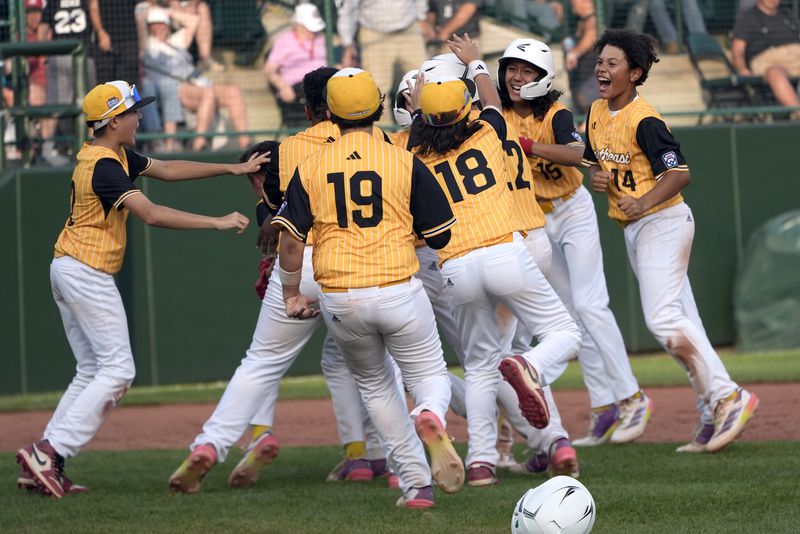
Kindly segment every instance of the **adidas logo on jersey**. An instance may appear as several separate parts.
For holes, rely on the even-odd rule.
[[[431,262],[427,269],[431,271],[438,271],[437,265],[436,262]]]
[[[454,287],[454,283],[452,282],[450,278],[448,278],[445,285],[447,286],[445,287]]]
[[[332,314],[331,319],[332,322],[337,323],[341,323],[340,319],[334,314]]]
[[[331,143],[335,142],[335,140],[332,136],[328,136],[328,137],[325,141],[325,143]]]
[[[346,159],[347,160],[360,160],[362,159],[358,152],[357,151],[353,151]]]

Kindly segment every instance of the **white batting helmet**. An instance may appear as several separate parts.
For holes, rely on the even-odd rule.
[[[508,63],[513,60],[519,60],[524,61],[544,71],[545,75],[539,80],[526,84],[520,88],[520,97],[528,101],[545,95],[551,90],[555,75],[555,69],[552,52],[548,45],[538,40],[527,38],[513,40],[508,46],[499,60],[497,83],[500,93],[508,94],[505,85],[505,74]]]
[[[433,76],[449,76],[461,79],[465,84],[470,92],[473,102],[477,102],[480,98],[474,80],[469,74],[468,66],[461,62],[454,53],[448,53],[435,56],[424,62],[420,69],[426,78]]]
[[[394,98],[393,107],[393,114],[397,125],[405,128],[410,126],[412,122],[412,117],[406,106],[406,100],[404,95],[409,94],[409,88],[407,82],[411,80],[411,85],[413,89],[419,70],[412,70],[405,73],[401,80]]]

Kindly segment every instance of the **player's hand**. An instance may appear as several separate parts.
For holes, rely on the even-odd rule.
[[[412,83],[412,80],[407,80],[406,82],[409,89],[409,96],[407,100],[413,110],[418,110],[421,106],[421,100],[422,90],[425,82],[425,78],[421,69]]]
[[[482,59],[477,45],[466,32],[462,37],[455,34],[454,33],[451,39],[447,40],[447,43],[453,53],[457,56],[460,61],[466,65],[468,65],[473,61]]]
[[[345,47],[343,51],[342,59],[341,63],[343,67],[355,67],[357,64],[357,51],[354,45],[350,45]]]
[[[641,199],[629,196],[624,196],[617,203],[619,209],[628,217],[633,220],[641,218],[647,210]]]
[[[254,154],[245,162],[233,165],[231,169],[231,174],[239,176],[241,175],[257,173],[261,168],[261,166],[271,162],[271,152],[268,151],[261,154]]]
[[[216,230],[224,230],[235,229],[238,234],[242,234],[249,224],[249,219],[243,215],[237,212],[233,212],[227,215],[216,219],[217,223]]]
[[[111,38],[107,31],[101,30],[97,35],[98,46],[101,51],[108,52],[112,50]]]
[[[296,96],[294,89],[290,86],[287,85],[282,87],[279,91],[279,96],[282,101],[288,103],[295,102]]]
[[[272,220],[272,216],[269,216],[260,227],[257,238],[256,245],[261,251],[264,256],[273,256],[277,254],[277,248],[280,231],[271,224]]]
[[[597,192],[607,192],[609,184],[612,178],[612,174],[608,171],[597,170],[593,173],[591,177],[591,181],[593,190]]]
[[[285,307],[287,316],[291,318],[300,319],[307,319],[315,317],[319,315],[320,311],[317,305],[317,300],[302,294],[295,295],[285,299]]]

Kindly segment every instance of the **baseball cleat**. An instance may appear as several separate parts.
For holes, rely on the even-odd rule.
[[[424,509],[434,507],[434,494],[432,486],[426,486],[419,488],[411,488],[402,496],[396,501],[396,506],[414,509]]]
[[[629,398],[624,400],[619,403],[619,422],[610,439],[611,444],[621,444],[630,442],[642,436],[649,421],[652,416],[654,407],[653,401],[641,391]]]
[[[387,487],[391,489],[396,489],[400,487],[399,477],[394,472],[389,469],[385,458],[370,460],[369,461],[373,474],[373,479],[382,478],[386,478]]]
[[[23,470],[30,474],[30,478],[39,489],[40,493],[59,499],[63,497],[66,493],[63,483],[64,477],[63,472],[64,458],[57,453],[46,439],[17,450],[17,461]]]
[[[693,453],[706,451],[706,446],[713,435],[714,431],[714,424],[698,424],[694,432],[692,440],[685,445],[678,447],[675,451],[681,453],[688,452]]]
[[[22,465],[20,473],[17,480],[17,485],[19,489],[24,489],[30,493],[42,493],[33,476],[26,465]],[[62,473],[61,482],[66,494],[78,494],[87,493],[88,490],[85,486],[74,483]]]
[[[373,473],[371,465],[369,461],[365,459],[343,459],[340,463],[336,465],[329,475],[327,476],[326,481],[333,482],[339,481],[362,482],[370,482],[373,478]]]
[[[521,411],[526,420],[534,427],[540,429],[547,427],[550,418],[548,406],[541,387],[536,370],[520,354],[502,359],[499,369],[503,377],[513,388],[517,394]]]
[[[549,466],[549,454],[533,452],[528,461],[523,464],[518,464],[510,468],[510,471],[515,474],[533,474],[545,472]]]
[[[615,403],[601,409],[591,409],[590,416],[589,430],[586,436],[573,441],[572,445],[576,447],[582,447],[595,446],[607,443],[611,438],[619,423],[619,409]]]
[[[744,388],[738,388],[732,394],[718,402],[714,409],[714,433],[706,446],[706,450],[710,452],[716,452],[724,448],[739,436],[747,423],[757,410],[759,403],[758,397]]]
[[[441,490],[447,493],[457,493],[463,485],[465,478],[465,474],[463,462],[455,449],[438,416],[431,411],[423,411],[415,418],[415,430],[426,449],[430,458],[433,479]]]
[[[479,462],[475,462],[469,466],[467,473],[467,483],[469,486],[478,487],[494,485],[499,483],[495,473],[495,466],[487,463]]]
[[[170,477],[169,482],[170,490],[174,493],[194,493],[198,491],[203,480],[211,469],[217,463],[217,454],[213,445],[206,443],[195,448],[186,459]]]
[[[567,438],[560,438],[553,443],[550,448],[549,464],[548,473],[550,477],[561,475],[571,476],[573,478],[578,478],[580,473],[577,454]]]
[[[252,441],[245,454],[229,476],[228,481],[231,488],[245,488],[250,487],[256,483],[261,469],[265,466],[269,464],[277,457],[280,447],[278,439],[269,430],[262,433],[258,439]]]

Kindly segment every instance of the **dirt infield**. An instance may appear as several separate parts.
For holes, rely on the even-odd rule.
[[[139,449],[183,448],[188,446],[214,408],[212,403],[145,407],[122,407],[115,411],[88,448],[120,450]],[[761,401],[758,416],[751,422],[742,439],[750,441],[785,440],[800,440],[800,384],[759,384],[747,387],[758,395]],[[284,446],[336,445],[338,441],[330,400],[310,400],[306,401],[280,401],[277,408],[277,432]],[[680,442],[688,439],[697,419],[693,393],[688,387],[648,388],[655,403],[655,416],[641,442]],[[51,412],[27,412],[23,413],[0,413],[0,451],[12,451],[23,445],[39,438],[50,416]],[[588,398],[585,391],[568,391],[555,394],[565,426],[572,436],[584,435],[588,422]],[[448,417],[448,429],[458,442],[466,441],[466,421],[450,413]]]

